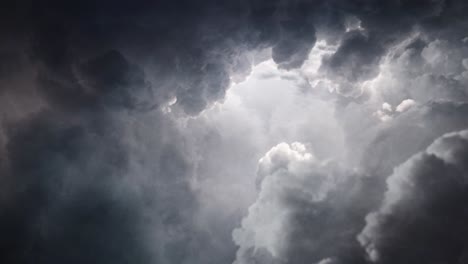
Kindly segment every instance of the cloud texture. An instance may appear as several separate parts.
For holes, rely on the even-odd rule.
[[[461,0],[345,0],[164,1],[89,1],[2,1],[0,8],[0,263],[153,263],[164,264],[223,263],[340,264],[393,263],[461,264],[468,261],[466,187],[468,143],[468,30],[468,4]]]

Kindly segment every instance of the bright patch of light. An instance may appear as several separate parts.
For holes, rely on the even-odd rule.
[[[406,111],[416,104],[416,102],[414,100],[410,99],[405,99],[407,100],[403,100],[396,108],[396,112],[404,112]]]
[[[311,77],[316,77],[322,61],[322,58],[327,55],[331,55],[336,52],[336,51],[338,47],[337,45],[329,45],[323,40],[319,40],[311,51],[307,59],[301,69],[301,70],[306,76]]]

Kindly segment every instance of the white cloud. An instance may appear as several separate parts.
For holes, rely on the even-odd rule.
[[[323,200],[336,185],[338,178],[328,166],[328,163],[317,160],[311,152],[301,143],[296,142],[291,144],[281,143],[271,149],[260,159],[258,167],[258,176],[261,180],[260,189],[257,200],[248,210],[248,215],[242,220],[242,226],[233,232],[233,238],[236,244],[240,247],[237,253],[237,264],[245,264],[243,260],[249,249],[266,249],[274,257],[280,257],[286,247],[285,243],[289,232],[290,220],[295,210],[287,205],[289,199],[296,197],[303,199],[311,203]]]
[[[404,112],[406,111],[416,104],[416,102],[414,100],[410,99],[404,99],[396,108],[396,112]]]

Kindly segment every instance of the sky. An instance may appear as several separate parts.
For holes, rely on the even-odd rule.
[[[461,0],[206,0],[58,1],[8,0],[0,2],[0,263],[11,264],[129,264],[468,264],[468,41],[468,2]]]

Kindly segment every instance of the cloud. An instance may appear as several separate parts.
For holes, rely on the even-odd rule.
[[[334,77],[343,79],[341,90],[346,94],[356,83],[375,77],[378,72],[378,62],[391,45],[406,37],[414,29],[434,35],[438,32],[445,32],[443,26],[450,22],[448,17],[462,17],[463,3],[456,1],[449,4],[442,1],[390,1],[383,6],[372,1],[352,2],[343,1],[327,2],[282,1],[230,2],[222,5],[209,1],[193,4],[183,1],[149,1],[141,0],[128,4],[123,1],[95,3],[91,1],[74,2],[65,5],[59,1],[51,0],[46,3],[7,5],[2,20],[11,27],[5,31],[5,37],[12,48],[8,49],[7,57],[25,53],[48,70],[60,76],[61,87],[67,82],[71,93],[77,92],[72,69],[83,60],[103,53],[108,50],[117,50],[142,67],[150,77],[158,105],[174,97],[178,97],[178,105],[188,114],[195,115],[216,101],[223,99],[230,84],[229,76],[249,71],[251,62],[246,53],[272,47],[272,58],[280,68],[291,69],[301,67],[315,43],[318,29],[322,38],[339,38],[339,48],[324,64],[323,68]],[[345,25],[351,18],[361,23],[359,29],[346,32]],[[459,25],[454,25],[452,34],[460,34]],[[56,80],[57,76],[48,76]]]
[[[40,263],[81,262],[119,263],[134,262],[138,263],[159,262],[171,263],[193,258],[193,252],[201,240],[210,241],[210,236],[204,234],[192,221],[197,204],[190,186],[191,163],[188,158],[188,151],[179,144],[181,136],[173,120],[147,107],[139,95],[148,91],[144,73],[116,51],[110,51],[85,61],[73,73],[74,78],[80,78],[78,84],[64,78],[70,73],[52,74],[49,69],[41,73],[38,84],[47,106],[21,118],[3,124],[4,141],[6,163],[2,165],[2,180],[5,190],[0,211],[2,236],[0,243],[0,260],[5,263],[29,263],[33,260]]]
[[[113,190],[112,185],[119,184],[117,180],[126,166],[128,159],[121,145],[116,142],[115,138],[101,136],[108,129],[98,128],[88,131],[89,128],[79,123],[56,122],[60,117],[44,112],[12,128],[7,145],[10,173],[7,200],[0,211],[2,218],[1,260],[5,263],[28,263],[35,260],[40,263],[77,262],[90,262],[99,261],[103,263],[119,261],[123,263],[130,259],[143,262],[150,261],[151,254],[142,245],[141,234],[137,227],[142,218],[138,216],[141,212],[130,197],[123,197]]]
[[[272,59],[277,63],[280,68],[290,69],[299,67],[303,64],[312,48],[315,44],[316,38],[313,23],[302,10],[298,10],[292,14],[288,14],[288,19],[280,23],[280,40],[272,48]]]
[[[152,98],[151,85],[146,79],[144,72],[141,68],[131,63],[119,52],[115,50],[109,50],[78,65],[75,65],[66,70],[46,68],[40,71],[38,79],[38,87],[40,92],[52,106],[76,111],[84,109],[101,108],[131,109],[146,110],[151,109],[154,98]]]
[[[415,155],[394,170],[393,174],[387,179],[387,189],[384,200],[378,209],[366,217],[367,224],[358,238],[361,244],[365,247],[369,257],[373,262],[382,263],[401,263],[419,261],[427,263],[461,263],[467,249],[466,237],[464,225],[467,219],[465,204],[467,198],[466,185],[467,170],[466,161],[468,146],[468,131],[464,131],[447,134],[438,139],[424,151]]]
[[[373,174],[385,177],[390,174],[393,168],[407,159],[414,154],[425,149],[439,136],[452,131],[466,128],[468,124],[463,116],[467,109],[466,103],[455,103],[444,101],[440,102],[434,102],[423,105],[413,107],[397,116],[392,120],[392,124],[383,127],[376,131],[364,147],[364,154],[361,161],[364,166]]]
[[[376,77],[379,72],[379,61],[384,51],[384,49],[373,38],[359,30],[346,33],[339,47],[335,53],[329,57],[324,58],[321,68],[322,71],[326,71],[331,76],[330,78],[339,78],[339,92],[345,94],[357,88],[351,87],[356,82],[361,82]]]
[[[280,258],[287,245],[282,244],[287,240],[287,230],[292,212],[290,208],[284,204],[288,200],[289,196],[296,192],[298,197],[312,202],[322,200],[328,191],[327,182],[333,181],[319,172],[314,173],[313,169],[317,162],[311,153],[306,152],[305,146],[299,143],[294,143],[290,145],[282,143],[271,149],[259,162],[258,176],[261,183],[259,196],[256,201],[249,209],[249,214],[242,222],[242,228],[234,231],[233,235],[235,242],[241,247],[238,251],[238,263],[250,263],[244,261],[244,254],[248,254],[250,248],[254,248],[254,252],[259,248],[265,249],[271,257]],[[303,185],[311,187],[311,189],[302,187]]]
[[[365,263],[365,251],[355,238],[366,224],[364,217],[384,200],[385,180],[394,167],[421,151],[443,133],[466,128],[467,75],[466,14],[468,7],[465,1],[410,0],[406,1],[224,1],[99,1],[19,1],[0,3],[0,174],[0,230],[0,263],[83,263],[229,263],[237,256],[238,263]],[[257,174],[259,189],[255,189],[256,161],[263,156]],[[455,158],[450,151],[437,150],[446,160]],[[433,259],[443,259],[450,254],[440,249],[441,254]],[[237,226],[235,244],[231,238],[231,230]],[[369,237],[382,254],[379,240]],[[266,68],[262,79],[256,67]],[[276,144],[299,141],[304,144]]]
[[[363,208],[367,207],[366,203],[356,204],[361,198],[357,194],[362,192],[361,188],[364,183],[360,177],[345,170],[333,162],[320,161],[301,144],[296,142],[291,144],[282,143],[274,147],[260,159],[257,176],[260,180],[259,193],[256,201],[250,207],[247,216],[243,219],[241,227],[233,231],[233,239],[239,247],[235,263],[301,263],[306,262],[319,263],[340,263],[359,261],[363,256],[354,238],[358,231],[358,227],[364,213]]]

